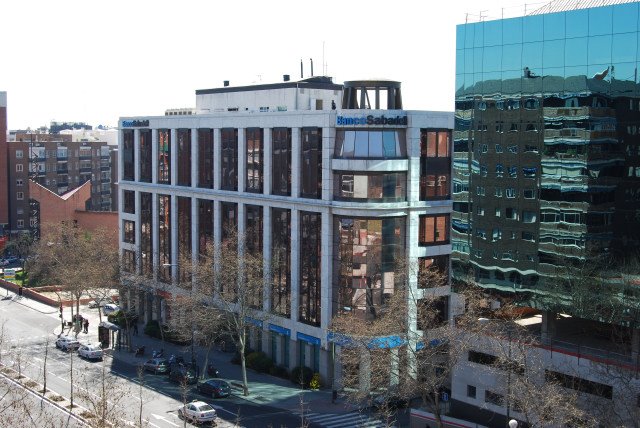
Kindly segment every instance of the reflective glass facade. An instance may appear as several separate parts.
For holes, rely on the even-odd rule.
[[[147,129],[141,129],[139,135],[139,141],[140,149],[139,154],[140,162],[140,181],[150,183],[152,180],[152,141],[151,130]]]
[[[158,139],[158,151],[157,182],[160,184],[171,184],[171,132],[167,129],[161,129],[157,131]]]
[[[640,90],[638,84],[638,2],[610,6],[462,25],[457,27],[456,100],[454,143],[454,209],[452,224],[454,275],[463,275],[472,267],[476,281],[484,286],[535,298],[550,282],[561,280],[565,267],[583,265],[610,256],[609,265],[624,262],[624,256],[637,252],[640,242]]]
[[[396,259],[402,259],[405,247],[405,218],[356,218],[334,217],[334,249],[335,259],[333,263],[334,275],[333,288],[333,309],[335,313],[339,311],[351,311],[365,319],[375,319],[386,300],[394,293],[396,280]]]
[[[191,129],[177,129],[177,151],[178,171],[177,184],[181,186],[191,186],[191,164],[192,160],[191,149]]]
[[[132,181],[135,179],[134,174],[134,130],[123,130],[123,179],[126,180]]]

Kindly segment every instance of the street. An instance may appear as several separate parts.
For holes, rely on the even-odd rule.
[[[90,412],[97,413],[101,403],[108,402],[105,412],[108,419],[117,418],[121,423],[138,426],[141,414],[144,424],[157,428],[192,426],[178,417],[177,409],[184,403],[196,399],[205,401],[214,407],[218,415],[217,426],[272,427],[297,427],[302,425],[299,411],[290,411],[246,400],[237,396],[214,400],[200,395],[192,386],[185,388],[169,381],[167,376],[139,372],[136,363],[141,364],[149,357],[149,353],[143,358],[129,362],[106,356],[102,361],[87,361],[78,357],[76,353],[67,353],[56,348],[54,343],[61,331],[60,320],[55,308],[46,307],[47,314],[21,304],[16,298],[0,300],[0,324],[2,328],[1,362],[18,370],[25,376],[43,384],[46,376],[46,388],[67,399],[71,398],[73,382],[73,401]],[[382,426],[360,413],[336,414],[305,413],[305,422],[309,427],[354,426]],[[88,338],[96,342],[97,335],[80,333],[78,339],[85,344]],[[81,306],[81,313],[96,311]],[[67,415],[59,414],[61,423]],[[97,328],[97,319],[93,326]]]

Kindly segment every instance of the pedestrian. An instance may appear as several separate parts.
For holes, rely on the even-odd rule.
[[[87,333],[88,333],[89,324],[89,320],[88,319],[84,319],[84,332]]]

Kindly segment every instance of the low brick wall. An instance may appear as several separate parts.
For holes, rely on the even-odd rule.
[[[60,287],[51,286],[45,287],[23,288],[23,296],[53,307],[59,307],[60,303],[57,299],[53,299],[39,293],[39,291],[48,292],[59,291]],[[19,286],[11,282],[0,279],[0,286],[8,290],[17,294]],[[73,301],[69,300],[63,300],[61,305],[69,307],[73,305]],[[81,303],[87,303],[82,301],[85,300],[89,301],[91,299],[81,299]]]

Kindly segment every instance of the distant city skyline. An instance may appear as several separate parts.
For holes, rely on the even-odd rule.
[[[133,2],[115,1],[107,4],[73,1],[60,8],[61,4],[40,0],[6,3],[0,34],[3,44],[4,65],[0,70],[0,90],[8,93],[8,129],[37,128],[55,121],[85,122],[93,126],[104,125],[116,126],[119,116],[163,115],[165,109],[195,106],[195,89],[220,87],[225,79],[233,86],[281,81],[284,74],[289,74],[292,80],[299,80],[301,58],[304,66],[304,77],[311,76],[310,58],[314,64],[314,75],[332,75],[334,82],[381,77],[401,81],[405,109],[453,110],[455,67],[455,26],[468,20],[490,19],[523,15],[548,3],[517,0],[463,0],[440,5],[418,2],[353,1],[349,2],[328,1],[321,3],[237,1],[220,4],[189,0],[178,3],[144,0]]]

